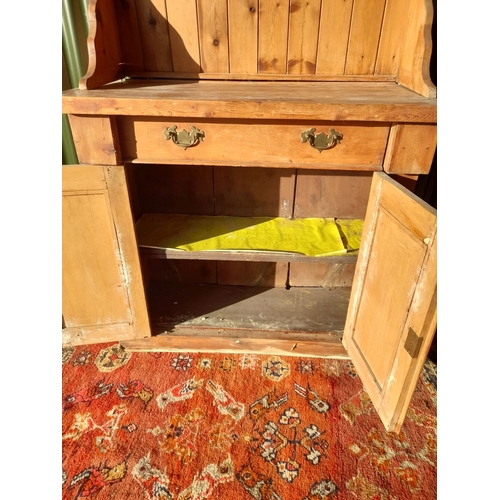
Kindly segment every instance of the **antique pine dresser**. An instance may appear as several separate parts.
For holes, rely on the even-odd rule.
[[[436,328],[436,211],[399,183],[429,173],[436,147],[436,89],[429,76],[433,0],[89,0],[89,67],[78,88],[63,92],[62,112],[68,115],[80,165],[63,166],[63,344],[118,341],[129,350],[206,351],[351,358],[387,430],[399,431]]]

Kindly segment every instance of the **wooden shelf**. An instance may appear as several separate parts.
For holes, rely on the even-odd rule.
[[[240,217],[180,215],[149,213],[142,216],[136,224],[137,241],[142,255],[152,258],[199,260],[257,261],[262,262],[356,262],[360,236],[361,221],[353,220],[357,225],[350,225],[345,222],[337,224],[335,219],[291,219],[272,217]],[[275,240],[269,234],[269,224],[279,232]],[[318,236],[330,239],[314,242]],[[302,222],[311,221],[316,224],[312,227]],[[346,235],[347,228],[351,230],[350,241]],[[218,241],[215,249],[214,245],[213,241]],[[242,247],[236,246],[240,242]]]
[[[262,262],[293,262],[354,263],[357,261],[358,251],[349,252],[348,254],[331,256],[314,257],[284,252],[280,253],[276,252],[256,252],[234,251],[229,252],[221,251],[185,252],[185,251],[162,249],[156,249],[140,247],[140,252],[142,256],[150,258],[181,260],[200,260],[217,261]]]
[[[272,288],[226,285],[181,284],[175,283],[152,282],[147,290],[148,306],[152,327],[155,333],[180,332],[179,328],[189,329],[191,333],[195,331],[206,334],[230,335],[235,336],[238,331],[242,337],[256,334],[259,330],[261,335],[272,330],[274,339],[277,333],[288,335],[292,333],[309,336],[313,334],[336,334],[343,332],[350,294],[350,287],[330,289],[319,287]]]
[[[416,123],[435,123],[437,118],[436,99],[424,97],[394,82],[289,82],[285,85],[281,82],[260,81],[248,82],[243,81],[175,80],[132,80],[116,82],[94,90],[68,90],[63,93],[63,113],[74,114],[175,117],[184,117],[206,119],[235,119],[270,120],[274,119],[301,120],[325,120],[334,121],[347,120],[381,122],[404,121]]]
[[[148,288],[147,295],[152,334],[151,338],[120,341],[123,347],[131,351],[150,351],[225,353],[258,353],[270,355],[349,359],[342,340],[351,288],[345,287],[332,289],[307,287],[274,288],[153,282]]]

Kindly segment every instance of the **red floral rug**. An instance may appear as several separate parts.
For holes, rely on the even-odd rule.
[[[136,353],[125,352],[117,343],[63,348],[62,441],[62,498],[177,500],[225,499],[290,500],[352,499],[387,500],[430,500],[437,497],[436,449],[436,366],[428,361],[421,375],[407,418],[399,435],[386,433],[351,363],[347,361],[271,356],[210,354]]]

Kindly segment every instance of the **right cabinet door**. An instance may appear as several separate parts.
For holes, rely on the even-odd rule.
[[[399,432],[403,422],[420,373],[427,356],[437,324],[437,215],[434,209],[384,173],[378,172],[374,174],[343,339],[343,343],[386,429],[391,432]]]

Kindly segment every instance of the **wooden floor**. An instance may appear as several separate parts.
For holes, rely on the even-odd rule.
[[[317,287],[267,288],[261,287],[185,284],[153,282],[148,289],[148,303],[152,326],[157,330],[173,331],[178,326],[197,328],[257,330],[315,333],[343,331],[344,327],[350,293],[350,287],[331,289]]]
[[[153,337],[120,342],[122,346],[131,351],[247,353],[345,359],[349,358],[341,342],[351,288],[345,287],[336,289],[295,287],[289,289],[237,286],[183,284],[152,282],[147,291],[148,303]]]

